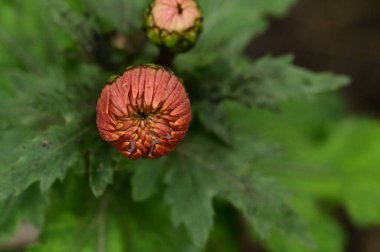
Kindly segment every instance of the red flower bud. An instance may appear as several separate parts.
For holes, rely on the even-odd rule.
[[[158,158],[172,151],[175,147],[184,137],[188,129],[191,118],[190,102],[183,85],[179,79],[170,71],[162,67],[154,65],[137,65],[129,68],[120,76],[104,87],[98,100],[97,109],[97,125],[99,133],[103,140],[109,142],[121,153],[131,159],[146,158]]]

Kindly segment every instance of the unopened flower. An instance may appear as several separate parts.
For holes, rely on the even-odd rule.
[[[200,10],[195,0],[153,0],[153,2],[146,13],[145,27],[148,37],[155,43],[174,52],[182,52],[191,48],[196,42],[200,33],[202,24],[202,18]]]
[[[172,151],[175,147],[184,137],[188,129],[191,118],[190,102],[183,85],[179,79],[170,71],[165,68],[154,65],[138,65],[129,68],[120,76],[104,87],[98,100],[97,109],[97,125],[99,133],[103,140],[109,142],[120,152],[124,155],[132,159],[145,158],[158,158]]]

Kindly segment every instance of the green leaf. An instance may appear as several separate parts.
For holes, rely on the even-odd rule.
[[[114,173],[115,163],[112,157],[111,149],[104,143],[98,139],[94,142],[98,145],[94,146],[90,149],[89,158],[89,181],[92,191],[96,197],[100,197],[104,192],[106,190],[107,186],[113,183],[113,179]]]
[[[262,238],[267,239],[273,231],[280,231],[287,237],[297,237],[305,245],[312,248],[314,244],[309,232],[305,232],[307,229],[304,223],[300,220],[298,215],[284,202],[287,196],[283,189],[276,183],[270,179],[265,178],[257,174],[253,174],[251,178],[242,179],[233,183],[229,183],[229,186],[224,195],[235,207],[241,210],[244,215],[255,228]]]
[[[233,138],[238,142],[231,148],[225,148],[212,142],[203,136],[192,136],[187,138],[185,143],[179,148],[175,161],[177,165],[172,167],[167,176],[167,188],[165,194],[165,199],[171,207],[172,218],[175,225],[184,224],[195,245],[202,247],[207,240],[210,229],[213,223],[213,212],[212,201],[215,196],[222,196],[243,212],[244,216],[249,220],[262,237],[268,237],[270,233],[278,229],[285,233],[292,234],[308,246],[313,246],[305,226],[292,209],[286,203],[287,193],[274,182],[258,175],[252,175],[252,164],[261,165],[260,160],[266,157],[271,148],[260,141],[252,141],[242,138]]]
[[[374,120],[360,117],[348,119],[343,116],[345,111],[331,109],[339,106],[335,97],[328,99],[324,98],[308,104],[299,102],[286,104],[282,109],[281,116],[255,111],[242,122],[254,132],[268,138],[282,142],[287,151],[286,156],[282,159],[277,160],[279,166],[287,168],[278,169],[271,173],[292,188],[293,190],[307,192],[310,197],[323,198],[345,206],[352,220],[359,225],[364,226],[374,225],[380,222],[380,188],[376,180],[380,173],[380,168],[376,164],[380,162],[378,152],[380,137],[380,124]],[[249,110],[234,110],[227,114],[241,119],[239,113],[246,114]],[[251,117],[260,120],[260,124],[253,125]]]
[[[44,214],[48,205],[48,201],[46,195],[41,195],[41,194],[37,186],[32,186],[25,191],[21,194],[15,197],[9,197],[6,199],[0,201],[0,241],[5,241],[11,237],[22,222],[26,221],[32,224],[37,228],[41,228],[44,222]]]
[[[224,112],[219,104],[214,104],[209,102],[199,103],[197,112],[200,121],[207,131],[212,133],[214,135],[220,140],[227,145],[232,145],[233,141],[227,120],[226,120]]]
[[[163,204],[162,200],[152,199],[141,204],[133,203],[123,187],[127,181],[120,176],[112,193],[107,192],[97,200],[83,184],[83,177],[72,177],[65,181],[65,185],[59,185],[53,188],[52,197],[52,205],[47,216],[46,224],[39,238],[39,243],[30,247],[28,251],[38,252],[49,251],[78,251],[82,252],[103,251],[123,252],[121,251],[142,252],[156,251],[160,252],[175,251],[195,251],[184,231],[180,229],[174,229],[170,224],[167,207]]]
[[[336,170],[336,180],[340,183],[341,200],[354,222],[361,226],[370,226],[380,223],[380,187],[377,179],[380,175],[380,165],[379,167],[380,158],[378,151],[380,147],[380,124],[374,120],[362,119],[358,120],[347,120],[336,124],[331,134],[331,136],[319,150],[314,150],[314,154],[319,160],[318,164]]]
[[[107,1],[97,0],[84,0],[85,4],[91,12],[107,22],[113,29],[124,32],[129,34],[138,30],[143,22],[143,13],[145,9],[149,6],[149,1],[145,0],[136,1],[124,0],[111,0]]]
[[[325,72],[321,73],[316,73],[306,69],[293,65],[293,57],[289,55],[285,56],[277,57],[266,56],[255,61],[251,61],[243,57],[236,57],[233,62],[227,59],[219,57],[214,57],[208,60],[199,61],[197,57],[190,58],[176,62],[176,66],[184,77],[186,83],[190,83],[189,88],[195,100],[209,105],[202,107],[201,113],[210,113],[215,112],[214,117],[221,117],[217,109],[218,103],[227,100],[231,100],[238,101],[250,107],[264,107],[277,110],[279,104],[289,100],[309,99],[319,94],[324,93],[338,89],[348,84],[350,80],[348,77]],[[193,65],[192,74],[189,74],[189,65]],[[200,107],[201,104],[196,104]]]
[[[52,63],[56,63],[62,60],[62,48],[70,44],[70,40],[66,37],[64,33],[52,26],[52,20],[49,15],[46,15],[46,9],[44,5],[45,0],[38,0],[31,2],[2,1],[2,14],[0,17],[0,25],[2,28],[0,32],[0,58],[6,60],[0,65],[5,66],[10,66],[13,70],[17,68],[22,69],[26,69],[32,72],[42,74],[44,69]],[[29,43],[33,41],[36,43]]]
[[[316,243],[316,250],[321,251],[341,251],[344,244],[344,232],[331,212],[337,206],[343,206],[355,225],[365,228],[378,224],[380,220],[379,212],[380,206],[379,200],[380,188],[376,180],[380,175],[380,169],[375,164],[380,162],[378,153],[380,132],[380,126],[378,122],[372,119],[357,117],[346,118],[341,99],[335,96],[321,97],[312,102],[287,102],[281,106],[281,114],[274,114],[264,110],[251,110],[229,105],[227,116],[234,120],[240,119],[241,127],[268,139],[282,143],[285,151],[282,158],[274,159],[272,165],[260,170],[275,177],[295,193],[296,197],[292,197],[291,204],[309,226]],[[266,242],[272,251],[310,251],[296,246],[293,239],[288,239],[277,235]]]
[[[132,196],[133,200],[138,201],[142,201],[147,199],[154,195],[158,190],[161,181],[164,174],[168,167],[168,160],[164,157],[157,160],[141,160],[134,162],[133,167],[133,175],[131,180],[132,188]]]
[[[291,204],[297,211],[304,221],[308,223],[311,232],[316,244],[314,250],[303,246],[299,246],[298,242],[293,238],[295,237],[281,235],[276,231],[265,243],[269,251],[278,252],[297,252],[320,251],[331,252],[344,251],[344,233],[340,224],[334,217],[323,211],[322,207],[319,207],[315,200],[309,196],[300,193],[292,199]]]
[[[47,190],[55,180],[64,178],[68,168],[75,164],[78,158],[78,142],[83,134],[85,134],[88,128],[79,128],[74,124],[67,124],[60,126],[52,126],[21,146],[16,152],[18,159],[9,164],[2,164],[0,171],[0,198],[5,198],[11,195],[15,195],[26,189],[30,185],[35,182],[39,181],[42,191]]]
[[[84,220],[80,220],[75,214],[68,211],[57,211],[55,217],[48,222],[40,239],[44,241],[40,244],[30,248],[29,251],[58,251],[56,252],[70,251],[123,251],[122,247],[123,239],[120,232],[117,228],[117,220],[113,218],[108,218],[105,206],[100,205],[93,214],[91,211]]]
[[[57,24],[65,32],[80,46],[84,53],[91,54],[96,48],[95,33],[97,29],[96,29],[95,25],[87,20],[82,16],[74,11],[68,4],[62,1],[52,0],[45,0],[47,9],[50,13]]]
[[[321,93],[338,89],[348,84],[350,80],[348,77],[335,75],[331,73],[315,73],[292,64],[293,56],[283,56],[278,58],[268,57],[262,58],[253,63],[242,64],[238,70],[237,78],[242,80],[234,85],[236,87],[231,89],[231,96],[249,106],[262,106],[271,107],[276,106],[281,102],[291,99],[302,99],[309,98]]]
[[[184,224],[192,240],[197,247],[203,247],[208,239],[209,232],[213,224],[213,214],[212,199],[216,194],[216,192],[211,181],[202,169],[202,167],[196,166],[191,162],[191,159],[183,158],[178,158],[175,167],[169,173],[167,181],[167,188],[165,194],[165,200],[171,207],[171,214],[173,222],[177,228],[180,224]]]

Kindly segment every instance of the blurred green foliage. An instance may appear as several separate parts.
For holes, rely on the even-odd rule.
[[[192,102],[193,120],[189,133],[177,150],[162,159],[132,161],[124,159],[98,137],[95,122],[95,106],[98,95],[109,76],[118,74],[130,64],[154,62],[158,50],[149,43],[140,29],[142,14],[149,1],[113,0],[109,1],[39,0],[33,1],[1,1],[0,13],[0,130],[0,240],[6,242],[22,220],[27,220],[40,229],[39,242],[26,250],[35,251],[240,251],[242,228],[246,228],[251,242],[259,244],[270,251],[343,251],[345,235],[333,212],[336,207],[344,207],[355,224],[363,227],[380,224],[380,188],[376,182],[380,174],[376,167],[379,157],[376,152],[380,143],[380,128],[377,121],[367,118],[349,117],[338,95],[319,95],[348,84],[349,78],[328,73],[315,73],[293,65],[291,56],[266,57],[252,61],[243,56],[243,49],[251,38],[264,31],[268,24],[266,16],[283,16],[294,0],[247,0],[229,1],[205,0],[200,2],[204,15],[204,30],[197,46],[191,51],[176,58],[172,69],[184,80]]]

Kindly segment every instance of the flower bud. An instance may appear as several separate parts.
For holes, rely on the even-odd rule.
[[[150,40],[161,47],[166,48],[176,53],[183,52],[188,50],[195,45],[201,30],[202,22],[202,18],[200,10],[195,0],[153,0],[153,2],[146,12],[145,17],[145,29]]]
[[[175,147],[184,137],[188,129],[191,119],[190,101],[182,83],[172,72],[165,68],[154,65],[137,65],[129,68],[121,75],[104,87],[98,100],[97,107],[97,125],[99,133],[102,139],[112,144],[121,153],[131,159],[148,158],[158,158],[172,151]]]

